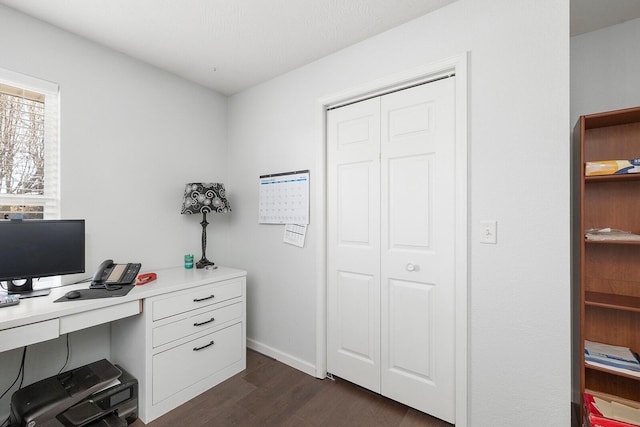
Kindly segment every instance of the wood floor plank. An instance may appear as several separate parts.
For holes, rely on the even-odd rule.
[[[439,419],[427,415],[414,409],[409,408],[402,421],[399,425],[399,427],[442,427],[451,426],[451,424],[445,422]]]
[[[247,355],[247,369],[150,423],[146,427],[193,427],[216,426],[252,427],[256,426],[313,427],[329,426],[334,427],[452,427],[452,425],[338,378],[334,381],[328,379],[320,380],[256,352],[248,350]],[[145,427],[138,419],[130,427]]]

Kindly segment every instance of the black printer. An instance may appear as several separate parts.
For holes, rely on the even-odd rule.
[[[11,427],[95,427],[99,426],[118,427],[125,427],[137,419],[138,405],[138,381],[120,367],[103,359],[34,383],[15,392],[11,399]]]

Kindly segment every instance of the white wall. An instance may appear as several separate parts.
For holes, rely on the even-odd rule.
[[[312,215],[304,250],[282,243],[282,227],[257,224],[258,178],[260,174],[311,169],[311,213],[315,215],[325,185],[319,179],[317,157],[322,151],[322,124],[317,100],[394,73],[470,51],[469,157],[470,279],[469,426],[569,426],[570,409],[569,128],[569,1],[460,0],[452,5],[239,94],[229,99],[229,182],[236,192],[236,209],[231,227],[230,259],[248,270],[248,336],[252,343],[305,370],[316,364],[316,280],[323,270],[319,231],[321,218]],[[498,245],[483,245],[478,242],[480,220],[498,220]]]
[[[535,425],[564,426],[569,424],[570,383],[569,376],[569,55],[568,0],[462,0],[452,5],[230,98],[228,111],[229,147],[225,153],[225,100],[221,96],[0,7],[0,40],[12,40],[3,44],[0,66],[59,83],[62,91],[63,216],[87,218],[88,266],[110,256],[118,260],[139,260],[148,268],[180,264],[183,252],[198,252],[199,220],[178,215],[182,186],[189,180],[218,179],[226,181],[234,211],[231,216],[210,221],[209,255],[217,262],[248,269],[248,336],[257,344],[273,350],[301,368],[314,368],[316,361],[316,279],[321,272],[318,224],[323,219],[312,216],[305,249],[282,244],[282,227],[257,225],[257,181],[260,174],[311,168],[312,214],[325,187],[318,181],[317,156],[322,150],[322,130],[318,99],[384,76],[470,51],[469,157],[470,279],[469,426]],[[45,344],[48,358],[28,363],[28,372],[57,370],[64,343],[57,340]],[[74,344],[71,364],[82,364],[87,354],[100,353],[99,338],[109,335],[100,326],[86,346]],[[499,245],[478,244],[478,222],[485,219],[498,220]],[[17,374],[16,351],[0,354],[0,390]],[[42,367],[55,358],[56,367]],[[541,349],[553,349],[541,357]]]
[[[0,38],[12,41],[3,44],[0,67],[58,83],[61,93],[61,169],[62,217],[67,218],[84,218],[87,222],[87,267],[90,272],[102,259],[111,258],[121,262],[141,261],[144,269],[181,265],[184,252],[200,253],[200,217],[179,215],[185,183],[196,180],[224,180],[226,176],[226,97],[25,16],[0,6]],[[216,224],[229,218],[210,218],[210,252],[214,261],[223,256],[226,236],[218,238],[227,229]]]
[[[640,106],[640,85],[637,80],[640,75],[640,60],[637,42],[640,38],[640,18],[628,22],[577,36],[571,38],[571,123],[575,124],[580,115],[602,112],[625,108]]]
[[[640,86],[637,79],[640,74],[640,59],[637,54],[637,42],[640,38],[640,18],[627,22],[577,36],[571,38],[571,122],[572,130],[581,115],[603,112],[640,106]],[[574,399],[579,401],[579,371],[576,363]],[[579,353],[579,336],[576,335],[574,345],[577,350],[575,357],[582,357]],[[579,264],[575,263],[576,279],[579,273]],[[575,322],[579,322],[579,312],[575,312]],[[575,217],[577,222],[579,212],[575,212]],[[581,232],[577,228],[576,233]]]
[[[225,180],[227,174],[226,157],[226,97],[59,30],[0,5],[0,39],[2,43],[0,67],[57,83],[61,91],[61,169],[62,217],[86,219],[87,243],[87,274],[75,278],[89,277],[100,261],[108,257],[120,262],[142,262],[145,272],[161,267],[182,265],[184,253],[191,252],[200,255],[201,217],[179,215],[185,182],[204,180]],[[56,373],[62,366],[66,352],[66,341],[59,339],[28,348],[27,356],[26,383]],[[109,329],[106,325],[71,335],[71,367],[77,366],[109,355]],[[229,218],[210,218],[208,256],[225,264],[226,224]],[[0,394],[18,373],[21,350],[0,353]],[[9,394],[0,401],[0,419],[8,406]],[[73,338],[88,335],[91,340]],[[233,188],[228,189],[233,204]]]

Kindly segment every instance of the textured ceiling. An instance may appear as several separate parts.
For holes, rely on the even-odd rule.
[[[573,36],[596,30],[640,17],[640,0],[571,0],[571,35]]]
[[[457,0],[0,0],[0,3],[178,75],[228,95],[232,94],[289,71],[449,4]],[[571,34],[575,35],[640,17],[640,0],[571,0]]]
[[[0,0],[0,3],[171,72],[225,94],[232,94],[284,73],[451,3],[456,0]]]

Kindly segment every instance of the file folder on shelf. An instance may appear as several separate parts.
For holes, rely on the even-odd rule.
[[[636,427],[640,426],[640,403],[604,393],[588,390],[583,394],[584,406],[584,427]],[[610,408],[611,405],[619,407],[617,411]],[[597,406],[599,401],[601,407]],[[616,415],[623,415],[619,417]]]

